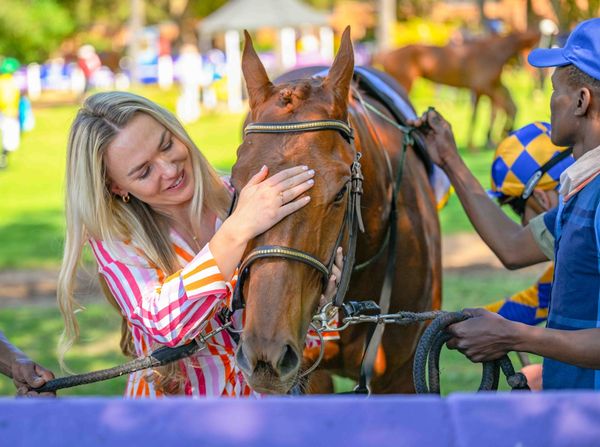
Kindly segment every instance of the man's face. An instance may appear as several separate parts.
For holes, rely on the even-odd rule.
[[[551,141],[558,146],[571,146],[575,143],[574,138],[576,134],[577,122],[575,119],[575,108],[577,104],[577,93],[578,89],[573,88],[568,81],[565,67],[558,67],[554,72],[552,76],[552,81],[553,91],[550,102],[552,131],[551,132]]]

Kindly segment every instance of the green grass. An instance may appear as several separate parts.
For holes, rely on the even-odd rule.
[[[35,108],[37,128],[24,136],[20,150],[10,156],[8,169],[0,172],[0,262],[0,269],[13,268],[33,268],[58,266],[61,259],[64,226],[63,207],[65,151],[68,129],[78,107],[61,105],[49,108]],[[243,114],[205,114],[198,122],[186,127],[193,139],[214,166],[221,171],[228,171],[235,159],[235,151],[240,141]],[[467,127],[470,117],[470,99],[467,91],[437,86],[426,81],[418,81],[411,97],[418,111],[423,112],[429,105],[433,105],[449,119],[453,126],[459,146],[465,145]],[[511,71],[505,75],[520,110],[516,125],[522,125],[532,120],[549,119],[548,103],[549,91],[535,95],[532,90],[532,83],[525,72]],[[454,196],[441,214],[442,230],[446,234],[472,230],[457,200]],[[461,149],[469,166],[486,187],[489,183],[489,168],[493,151],[483,151],[474,155]],[[140,92],[173,111],[177,95],[175,90],[164,92],[154,88],[143,88]],[[484,141],[489,112],[489,104],[483,99],[478,116],[478,125],[475,141],[480,144]]]
[[[19,308],[4,308],[0,313],[0,326],[10,340],[35,360],[56,372],[59,371],[55,350],[58,338],[62,328],[62,320],[57,309],[53,307],[30,306]],[[120,328],[120,319],[114,310],[107,304],[95,303],[88,306],[85,312],[78,314],[82,329],[82,341],[68,354],[67,363],[74,372],[79,373],[117,365],[125,361],[118,348]],[[530,285],[535,277],[531,274],[484,270],[479,272],[446,272],[444,280],[444,308],[448,310],[457,310],[467,307],[474,307],[488,303],[511,294]],[[441,357],[442,391],[445,395],[451,392],[476,390],[481,377],[481,366],[471,363],[458,352],[444,350]],[[108,381],[61,391],[60,395],[121,395],[125,385],[125,378]],[[10,380],[0,375],[0,395],[9,395],[14,393],[14,388]],[[340,378],[337,382],[339,389],[348,390],[352,388],[352,382]],[[501,379],[502,389],[507,389],[506,384]],[[513,358],[513,364],[518,365]]]

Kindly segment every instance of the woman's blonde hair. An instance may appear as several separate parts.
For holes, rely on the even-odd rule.
[[[180,269],[169,236],[169,230],[165,217],[155,211],[148,205],[132,196],[130,202],[126,203],[110,191],[105,162],[105,152],[118,133],[138,114],[143,113],[153,118],[170,132],[188,148],[192,161],[195,189],[190,208],[190,218],[193,234],[200,234],[201,211],[205,208],[214,212],[220,219],[225,219],[231,198],[221,179],[198,149],[180,123],[173,114],[149,100],[137,95],[125,92],[108,92],[92,95],[84,102],[71,127],[67,150],[65,211],[66,215],[66,231],[64,255],[59,277],[58,292],[58,303],[64,319],[65,327],[59,343],[59,362],[64,369],[64,356],[79,336],[79,326],[74,312],[83,309],[74,296],[74,282],[83,247],[89,237],[109,243],[113,241],[130,241],[144,252],[149,263],[169,275]],[[130,335],[125,321],[122,327],[121,347],[126,355],[132,355]],[[116,305],[111,294],[106,293],[112,305]]]

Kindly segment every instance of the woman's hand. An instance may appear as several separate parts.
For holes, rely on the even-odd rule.
[[[451,126],[435,109],[430,108],[419,118],[415,120],[408,120],[408,124],[417,128],[423,136],[426,143],[426,149],[434,163],[443,168],[451,158],[459,156]]]
[[[247,185],[241,190],[235,210],[229,218],[234,220],[240,234],[247,241],[269,229],[285,217],[306,205],[310,200],[310,196],[298,197],[313,186],[314,171],[305,166],[299,166],[283,170],[268,178],[268,168],[264,165],[259,172],[251,178]]]
[[[39,396],[55,396],[54,392],[37,393],[33,388],[38,388],[45,384],[48,381],[54,379],[54,376],[52,372],[28,359],[16,359],[12,364],[12,375],[14,384],[17,389],[17,395],[22,396],[34,397]]]
[[[311,196],[298,197],[313,186],[314,171],[305,166],[298,166],[281,171],[267,179],[268,168],[265,166],[251,178],[247,185],[241,190],[235,210],[230,217],[226,219],[208,244],[220,270],[227,281],[231,279],[249,241],[258,235],[269,229],[285,217],[309,203]]]
[[[332,301],[335,296],[337,292],[338,286],[341,279],[342,272],[343,266],[343,252],[342,247],[338,247],[336,251],[335,259],[332,268],[332,272],[329,278],[328,283],[324,292],[321,296],[320,301],[320,307]]]

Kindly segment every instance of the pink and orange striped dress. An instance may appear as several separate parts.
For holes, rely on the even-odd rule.
[[[236,277],[230,282],[225,281],[207,244],[199,253],[195,254],[182,237],[172,230],[170,235],[179,263],[185,267],[168,277],[159,269],[152,266],[139,250],[129,243],[121,242],[106,243],[95,239],[89,241],[98,264],[99,269],[128,322],[133,338],[137,357],[146,356],[159,345],[174,346],[188,343],[201,334],[207,334],[220,325],[216,312],[229,304]],[[236,344],[227,332],[223,331],[210,339],[206,348],[179,363],[185,382],[185,394],[193,396],[250,396],[255,394],[246,383],[233,358]],[[125,393],[126,397],[155,397],[161,394],[155,387],[151,379],[152,371],[147,370],[130,374]]]
[[[170,237],[180,265],[186,265],[183,269],[168,277],[158,268],[151,266],[141,251],[129,243],[123,242],[106,243],[93,239],[89,241],[99,269],[127,321],[132,335],[137,357],[148,356],[158,345],[175,346],[188,343],[201,334],[208,334],[221,325],[216,314],[224,307],[229,306],[237,275],[229,282],[225,281],[207,245],[196,255],[179,234],[172,229]],[[235,363],[234,356],[236,344],[227,331],[223,331],[208,340],[207,347],[191,357],[178,361],[185,381],[185,394],[192,396],[259,396],[247,384]],[[125,397],[156,397],[162,394],[153,384],[151,370],[137,371],[129,376],[125,393]],[[319,337],[311,329],[306,340],[306,349],[320,348]],[[339,340],[339,332],[323,332],[324,342]],[[240,329],[243,310],[234,315],[235,328]],[[337,323],[337,315],[332,323]]]

